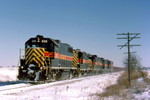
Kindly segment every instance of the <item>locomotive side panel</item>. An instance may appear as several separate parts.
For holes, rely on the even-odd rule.
[[[70,45],[65,43],[61,43],[59,49],[60,58],[59,56],[60,60],[59,58],[59,63],[60,65],[58,66],[67,67],[71,67],[72,63],[72,59],[71,59],[73,55],[72,50],[73,52],[73,49]]]

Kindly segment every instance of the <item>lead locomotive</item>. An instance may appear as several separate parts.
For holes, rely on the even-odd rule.
[[[50,38],[46,38],[40,35],[37,35],[37,36],[26,41],[25,46],[25,54],[22,58],[21,52],[20,55],[20,62],[18,78],[21,80],[35,81],[39,81],[56,80],[69,78],[78,77],[84,75],[88,75],[99,74],[105,72],[111,72],[112,70],[113,62],[109,60],[107,60],[103,58],[97,57],[96,55],[92,55],[88,53],[81,51],[78,49],[73,49],[73,47],[66,43],[63,43],[59,40],[55,40]]]

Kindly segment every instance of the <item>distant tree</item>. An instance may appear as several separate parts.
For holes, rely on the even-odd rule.
[[[13,65],[12,65],[13,68],[17,66]]]
[[[130,65],[130,69],[131,71],[136,70],[141,70],[142,66],[141,63],[141,59],[138,55],[134,54],[131,54]],[[123,59],[123,63],[126,69],[127,67],[128,69],[128,57],[125,57],[124,61]]]

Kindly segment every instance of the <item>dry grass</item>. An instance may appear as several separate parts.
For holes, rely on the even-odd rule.
[[[122,73],[123,74],[119,77],[118,81],[118,84],[117,84],[107,87],[104,93],[100,94],[100,97],[104,97],[116,95],[122,95],[123,94],[122,91],[123,89],[127,89],[131,86],[129,86],[128,78],[128,74],[129,73],[126,72]],[[132,71],[131,76],[131,81],[135,80],[141,77],[143,78],[146,83],[150,84],[150,79],[147,78],[147,73],[142,71]]]

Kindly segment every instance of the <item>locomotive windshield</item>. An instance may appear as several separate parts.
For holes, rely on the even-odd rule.
[[[53,40],[49,38],[43,38],[35,37],[37,38],[32,38],[28,40],[25,44],[25,48],[45,48],[46,51],[50,51],[53,52],[55,48],[56,45],[58,45],[55,40]]]

